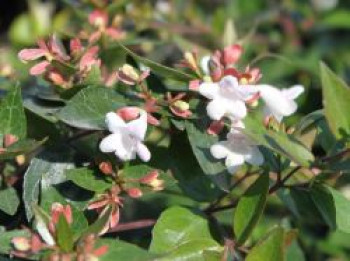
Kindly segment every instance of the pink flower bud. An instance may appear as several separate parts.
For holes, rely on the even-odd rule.
[[[22,49],[18,54],[19,59],[22,61],[28,61],[35,60],[41,57],[45,56],[46,52],[45,50],[39,49]]]
[[[117,113],[123,120],[128,121],[133,120],[139,117],[140,113],[140,109],[136,107],[125,107],[120,109],[119,110],[118,108]]]
[[[189,82],[189,90],[194,91],[198,91],[200,85],[200,81],[198,80],[193,80]]]
[[[14,136],[16,135],[9,134],[5,134],[3,139],[3,143],[5,148],[10,146],[18,141],[18,137]]]
[[[218,60],[214,57],[210,59],[208,65],[210,73],[210,75],[213,81],[216,82],[220,80],[222,78],[223,74],[223,70],[221,65]]]
[[[111,175],[113,172],[113,168],[111,163],[109,162],[102,162],[99,164],[99,168],[102,173],[106,175]]]
[[[224,121],[222,120],[217,120],[219,121],[214,121],[212,122],[207,130],[207,133],[210,135],[216,135],[220,134],[224,127]]]
[[[68,223],[71,224],[73,220],[72,219],[72,213],[70,205],[63,206],[62,204],[55,202],[57,203],[53,203],[51,209],[51,219],[53,223],[53,224],[57,224],[57,223],[59,219],[60,215],[63,215]]]
[[[158,178],[159,174],[160,173],[156,170],[154,170],[150,172],[143,177],[139,179],[140,182],[144,184],[148,184],[152,182],[153,180]]]
[[[98,46],[94,46],[90,48],[89,48],[82,57],[79,64],[80,68],[80,70],[90,70],[93,65],[95,65],[100,66],[101,62],[97,57],[97,55],[99,51],[99,47]]]
[[[44,73],[45,72],[47,68],[50,64],[48,61],[45,61],[41,62],[33,66],[30,70],[30,74],[34,76],[40,75]]]
[[[142,196],[143,195],[142,191],[138,188],[130,188],[126,190],[127,194],[132,198],[138,198]]]
[[[83,48],[81,42],[79,38],[73,38],[72,40],[71,38],[70,45],[70,50],[71,52],[74,56],[80,53],[81,51],[82,53]]]
[[[228,65],[235,64],[240,58],[243,52],[243,48],[239,45],[235,44],[225,48],[223,51],[223,62],[226,66]]]
[[[91,13],[90,12],[89,18],[89,22],[90,24],[99,28],[102,28],[107,26],[108,22],[108,14],[105,12],[101,10],[96,10]]]

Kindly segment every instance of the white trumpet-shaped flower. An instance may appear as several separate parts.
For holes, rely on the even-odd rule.
[[[107,113],[106,118],[106,124],[109,130],[112,134],[109,135],[102,140],[100,144],[100,150],[105,153],[109,153],[114,152],[115,154],[120,160],[125,161],[131,160],[136,158],[136,154],[142,161],[146,162],[150,160],[151,156],[150,152],[147,147],[143,143],[147,128],[147,116],[146,111],[140,110],[140,116],[136,119],[126,123],[120,116],[113,112]]]
[[[239,121],[233,122],[231,131],[227,134],[227,140],[219,142],[211,146],[210,150],[212,155],[217,159],[222,159],[226,158],[225,164],[229,172],[232,173],[236,172],[238,168],[246,162],[250,164],[255,166],[259,166],[263,164],[264,160],[263,156],[254,142],[253,142],[244,134],[237,128],[244,128],[243,122]]]
[[[246,116],[247,112],[245,101],[249,100],[252,96],[257,90],[251,86],[247,86],[239,85],[237,78],[230,75],[222,78],[219,83],[212,83],[206,82],[202,83],[199,87],[199,93],[207,98],[213,100],[209,102],[207,108],[207,112],[209,117],[214,120],[220,120],[224,116],[226,116],[237,119],[242,119]]]
[[[279,89],[269,85],[257,85],[256,87],[259,92],[261,97],[265,103],[264,112],[265,116],[273,116],[279,123],[283,117],[292,115],[297,109],[297,104],[294,100],[300,95],[304,92],[304,87],[300,85],[296,85],[290,88],[286,89]]]

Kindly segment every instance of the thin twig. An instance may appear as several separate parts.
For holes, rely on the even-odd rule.
[[[114,227],[109,229],[107,233],[113,233],[118,232],[131,230],[140,229],[153,226],[156,222],[156,220],[152,219],[144,219],[146,220],[142,220],[131,222],[119,224],[118,225]]]

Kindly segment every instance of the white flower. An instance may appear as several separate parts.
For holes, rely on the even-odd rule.
[[[240,130],[235,128],[244,128],[244,123],[240,121],[236,121],[232,123],[232,128],[230,132],[227,136],[227,140],[219,142],[213,145],[210,150],[212,155],[217,159],[221,159],[226,158],[225,164],[227,168],[230,173],[234,173],[238,168],[246,162],[252,164],[250,165],[259,166],[263,164],[264,160],[263,156],[255,144],[244,134]]]
[[[280,89],[273,87],[269,85],[257,85],[256,87],[265,103],[264,112],[265,116],[274,116],[276,120],[280,122],[284,116],[289,116],[294,113],[297,109],[297,104],[294,100],[301,94],[304,92],[304,87],[300,85],[296,85],[290,88],[286,89]]]
[[[237,119],[241,119],[245,117],[247,113],[245,102],[251,98],[253,94],[258,91],[250,86],[245,86],[239,85],[238,81],[235,77],[231,76],[224,76],[219,83],[212,83],[206,82],[202,83],[199,87],[199,93],[207,98],[212,100],[207,107],[207,112],[209,117],[214,120],[220,120],[224,116],[226,116]]]
[[[146,146],[142,143],[145,137],[146,132],[147,128],[147,116],[146,111],[140,110],[140,117],[127,123],[118,115],[116,113],[112,112],[107,113],[106,118],[106,124],[109,130],[109,131],[113,133],[109,135],[102,140],[100,144],[100,150],[105,153],[109,153],[114,152],[118,158],[124,161],[135,159],[137,154],[143,162],[149,161],[151,156],[150,152]]]

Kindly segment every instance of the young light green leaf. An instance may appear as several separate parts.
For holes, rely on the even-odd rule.
[[[318,185],[312,187],[311,194],[312,198],[321,214],[326,223],[333,229],[338,229],[343,232],[350,233],[350,222],[349,218],[350,208],[350,201],[344,197],[341,193],[332,188],[327,186]]]
[[[11,242],[11,240],[15,237],[29,237],[30,235],[30,231],[28,230],[13,230],[11,231],[6,231],[8,232],[2,231],[0,231],[0,254],[9,254],[12,249],[13,251],[13,246]]]
[[[103,192],[112,186],[112,183],[107,181],[107,180],[102,177],[97,175],[94,170],[93,170],[86,168],[80,168],[76,169],[70,169],[66,171],[66,178],[74,183],[78,186],[90,191],[97,192]]]
[[[269,185],[269,177],[267,173],[264,173],[249,187],[245,193],[240,199],[234,214],[233,226],[236,238],[239,245],[243,244],[247,239],[253,230],[255,226],[258,222],[262,214],[266,203]]]
[[[67,104],[58,114],[59,119],[69,125],[75,127],[84,129],[97,130],[101,130],[105,128],[105,117],[106,113],[113,111],[121,107],[126,105],[124,100],[122,96],[117,94],[114,90],[106,88],[93,86],[83,89],[70,100]]]
[[[284,246],[285,242],[284,241],[285,233],[283,228],[279,227],[277,227],[271,231],[267,237],[254,246],[248,255],[245,260],[248,261],[279,261],[284,260]]]
[[[339,139],[345,138],[345,136],[350,135],[350,116],[349,118],[350,110],[350,89],[345,82],[338,77],[323,63],[321,63],[321,76],[323,95],[323,102],[325,114],[327,120],[331,130],[335,136]]]
[[[0,190],[0,210],[4,212],[9,215],[14,215],[16,212],[20,203],[17,193],[15,189],[11,187],[10,187],[3,190]]]
[[[56,237],[57,243],[62,251],[66,252],[66,253],[70,252],[73,248],[74,241],[73,240],[73,234],[68,223],[66,219],[63,215],[60,215],[59,218],[56,229]]]
[[[25,138],[27,130],[26,129],[26,119],[22,103],[21,93],[21,89],[19,85],[17,85],[9,91],[5,98],[1,101],[0,108],[0,135],[10,134],[15,135],[19,139]]]

